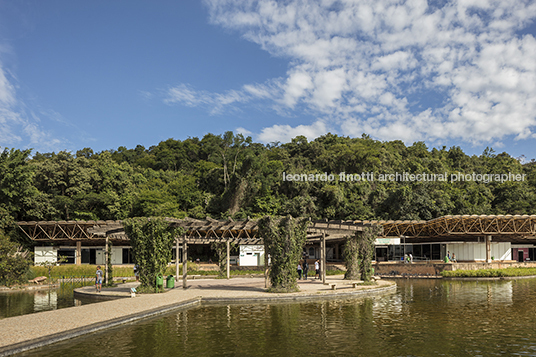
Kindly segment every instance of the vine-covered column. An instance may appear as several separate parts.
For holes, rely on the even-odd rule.
[[[271,261],[270,269],[269,273],[271,286],[270,291],[275,292],[290,292],[299,290],[297,282],[298,277],[296,268],[301,255],[302,250],[306,240],[306,233],[308,220],[302,219],[294,219],[290,216],[283,218],[277,219],[270,216],[266,216],[259,221],[259,228],[261,236],[264,240],[266,249],[265,254],[269,254]]]
[[[343,253],[343,257],[346,267],[345,279],[350,280],[356,280],[360,278],[360,274],[359,259],[358,260],[359,252],[359,240],[361,233],[356,231],[353,235],[347,237],[345,244]]]
[[[381,230],[377,225],[372,227],[364,227],[360,235],[360,239],[358,241],[358,250],[359,268],[361,279],[365,282],[370,282],[372,275],[372,262],[374,254],[375,245],[375,241],[377,237]]]

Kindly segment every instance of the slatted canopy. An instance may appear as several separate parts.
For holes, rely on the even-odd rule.
[[[492,236],[494,241],[501,241],[517,243],[524,242],[536,242],[536,215],[449,215],[426,221],[377,221],[383,228],[383,237],[399,237],[403,236],[409,239],[408,242],[416,242],[429,241],[433,239],[437,241],[446,240],[452,241],[461,240],[473,240],[477,237]]]
[[[362,231],[364,227],[379,226],[383,228],[381,237],[405,237],[407,242],[473,240],[477,237],[491,235],[495,241],[524,242],[536,242],[536,215],[448,215],[428,221],[330,221],[326,220],[310,221],[308,229],[308,241],[319,241],[324,233],[327,240],[341,240],[357,231]],[[121,221],[35,221],[17,223],[27,237],[35,241],[47,242],[60,241],[84,241],[101,242],[107,237],[115,242],[128,244],[128,238],[125,233]],[[241,244],[263,244],[262,237],[259,236],[258,221],[249,219],[243,221],[206,219],[200,220],[189,218],[181,219],[165,218],[172,225],[182,227],[186,232],[185,236],[189,244],[204,244],[221,241],[229,241]]]
[[[102,242],[106,237],[118,243],[127,243],[129,239],[126,235],[121,221],[31,221],[27,222],[18,222],[18,225],[25,235],[32,240],[41,242],[78,241]],[[235,221],[231,219],[225,220],[217,220],[209,218],[202,220],[188,218],[182,219],[166,218],[170,225],[181,227],[185,230],[185,237],[188,244],[206,244],[214,242],[224,242],[229,241],[241,244],[263,244],[263,238],[259,236],[258,221],[254,220]],[[354,221],[324,221],[310,221],[308,229],[308,240],[318,240],[324,233],[327,240],[340,240],[356,231],[360,231],[366,226],[372,226],[370,222]]]

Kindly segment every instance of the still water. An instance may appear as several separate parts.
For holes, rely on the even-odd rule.
[[[536,356],[536,278],[513,281],[468,282],[432,280],[398,280],[397,293],[374,298],[319,301],[309,303],[205,306],[175,313],[67,341],[23,354],[27,356],[268,356],[322,356],[326,355],[387,356]]]
[[[94,300],[82,299],[75,299],[73,295],[73,289],[83,286],[88,284],[71,284],[63,283],[58,288],[35,290],[24,290],[13,292],[4,292],[0,293],[0,319],[8,317],[16,316],[34,313],[43,311],[59,309],[69,307],[95,302]]]

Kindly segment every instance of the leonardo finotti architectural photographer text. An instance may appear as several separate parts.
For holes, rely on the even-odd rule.
[[[520,182],[525,181],[526,174],[503,173],[499,174],[483,174],[474,172],[469,174],[458,172],[449,174],[445,172],[440,174],[422,173],[417,174],[405,172],[401,173],[387,173],[363,172],[359,174],[348,174],[344,172],[337,174],[329,173],[325,172],[321,174],[288,174],[284,171],[282,177],[283,181],[294,181],[298,182],[313,181],[321,181],[330,182],[334,181],[343,182],[370,182],[374,181],[385,182],[432,182],[436,181],[441,182],[470,182],[487,183],[496,182],[500,183],[509,182]]]

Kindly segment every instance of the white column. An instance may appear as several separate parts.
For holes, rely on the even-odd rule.
[[[487,263],[491,263],[491,243],[492,237],[493,236],[490,235],[486,236],[486,261]]]
[[[81,249],[81,243],[83,243],[79,240],[77,241],[76,242],[76,255],[75,259],[76,265],[81,265],[82,262],[81,261],[82,256]]]
[[[109,280],[108,273],[108,269],[109,271],[108,264],[108,256],[109,252],[108,251],[109,243],[109,239],[110,238],[106,237],[105,244],[105,283],[108,284],[108,278]]]
[[[176,270],[175,281],[178,282],[179,270],[179,239],[177,236],[175,240],[176,246],[176,256],[175,254]]]
[[[326,247],[325,232],[322,233],[321,250],[321,256],[322,254],[321,261],[321,269],[322,283],[325,284],[326,282],[326,270],[327,266],[326,255],[327,251]]]
[[[230,243],[228,240],[226,243],[226,250],[227,254],[226,259],[226,271],[227,279],[230,279]]]
[[[183,240],[183,288],[187,289],[187,244],[186,237],[184,237]]]

